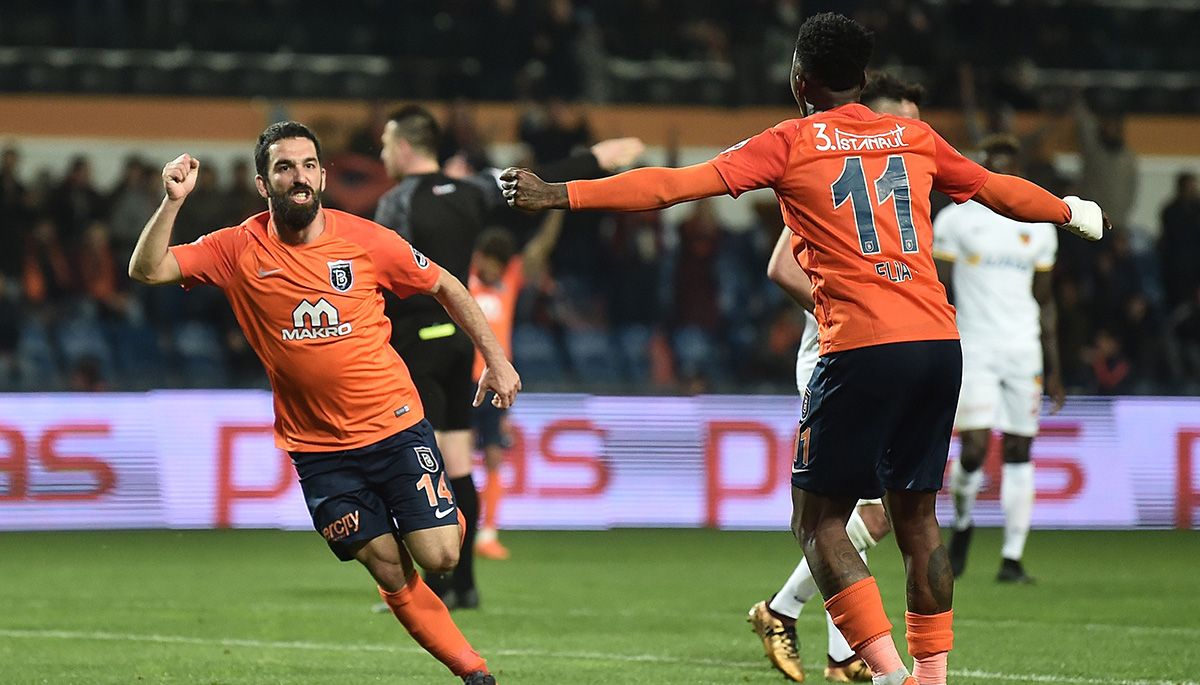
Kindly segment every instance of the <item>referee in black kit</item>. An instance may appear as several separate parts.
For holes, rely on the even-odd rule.
[[[392,322],[392,345],[405,359],[440,448],[457,505],[466,520],[466,532],[458,566],[451,574],[439,578],[427,573],[426,581],[450,608],[475,608],[479,601],[473,574],[473,549],[479,511],[478,495],[472,476],[471,408],[475,392],[472,380],[474,349],[470,340],[431,296],[414,296],[403,300],[388,296],[385,310]],[[380,198],[374,221],[397,231],[419,251],[465,283],[475,242],[484,227],[490,199],[478,185],[456,181],[444,175],[438,162],[439,126],[430,112],[420,106],[407,106],[392,114],[383,131],[381,158],[390,177],[399,182]]]
[[[480,602],[473,571],[474,544],[479,516],[479,499],[472,475],[472,402],[475,392],[472,375],[475,348],[433,297],[416,296],[401,300],[387,293],[386,311],[393,324],[392,344],[406,361],[441,450],[456,502],[467,523],[459,564],[450,577],[427,577],[427,582],[449,608],[476,608]],[[423,107],[411,104],[391,114],[383,130],[381,157],[389,176],[398,183],[380,198],[374,220],[398,232],[417,250],[466,283],[472,254],[492,210],[505,204],[493,170],[480,170],[473,176],[458,180],[445,175],[438,160],[440,128],[434,116]],[[634,161],[644,147],[638,139],[617,139],[596,144],[591,150],[541,168],[544,177],[595,178]]]

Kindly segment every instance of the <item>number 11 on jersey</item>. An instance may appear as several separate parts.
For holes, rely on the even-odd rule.
[[[834,209],[840,208],[847,200],[851,202],[858,234],[861,252],[865,255],[879,254],[881,250],[875,223],[874,205],[871,201],[861,156],[846,157],[841,175],[831,186]],[[877,198],[877,204],[881,205],[891,198],[893,202],[903,253],[910,254],[919,252],[916,231],[913,224],[908,176],[903,155],[889,155],[886,168],[873,184]]]

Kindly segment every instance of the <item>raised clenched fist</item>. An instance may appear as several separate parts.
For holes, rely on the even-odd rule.
[[[165,192],[168,198],[176,201],[184,199],[195,188],[200,161],[185,153],[176,158],[164,166],[162,175]]]

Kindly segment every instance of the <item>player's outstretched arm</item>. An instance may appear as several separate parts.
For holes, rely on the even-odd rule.
[[[500,176],[502,190],[510,206],[527,211],[551,209],[626,211],[643,211],[663,208],[679,203],[728,193],[729,189],[715,167],[707,162],[680,168],[653,167],[630,170],[605,179],[573,181],[567,183],[547,184],[527,169],[508,168]]]
[[[481,375],[474,403],[476,407],[482,403],[488,391],[495,393],[492,403],[499,408],[506,408],[512,405],[521,386],[520,378],[491,329],[477,303],[460,281],[447,271],[442,271],[429,294],[436,298],[455,321],[467,334],[479,350],[485,362],[486,367]]]
[[[183,202],[194,188],[198,174],[199,161],[185,153],[165,165],[162,174],[165,195],[159,207],[143,229],[131,257],[128,272],[130,277],[140,282],[155,285],[181,282],[183,276],[176,257],[168,250],[171,232]]]
[[[1076,235],[1091,241],[1100,240],[1105,230],[1111,230],[1111,224],[1098,205],[1094,202],[1071,196],[1061,199],[1029,181],[1013,176],[991,173],[972,199],[1000,214],[1017,221],[1032,223],[1052,223]]]
[[[791,229],[784,227],[768,262],[767,275],[774,282],[794,300],[810,313],[815,310],[815,301],[812,294],[812,282],[797,262],[791,248]]]

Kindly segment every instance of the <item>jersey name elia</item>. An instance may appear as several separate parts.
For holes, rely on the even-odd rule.
[[[284,341],[320,339],[345,336],[352,332],[351,322],[341,322],[338,310],[324,298],[320,298],[315,304],[304,299],[293,311],[293,328],[280,330]]]
[[[874,134],[858,134],[846,133],[835,127],[832,139],[827,132],[828,124],[817,121],[814,125],[815,150],[820,151],[834,150],[855,152],[860,151],[897,149],[908,147],[908,143],[904,141],[903,137],[906,127],[897,124],[894,129],[884,133]]]

